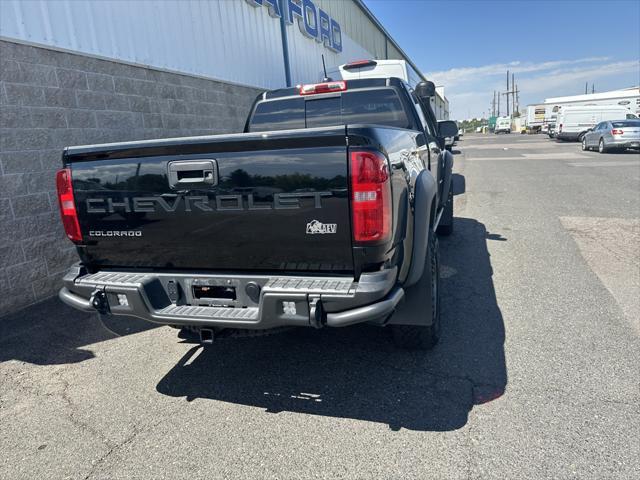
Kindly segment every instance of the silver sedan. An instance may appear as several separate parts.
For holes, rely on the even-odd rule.
[[[640,119],[628,119],[626,120],[619,120],[605,121],[598,124],[594,128],[589,130],[583,137],[582,144],[582,150],[588,150],[597,149],[600,153],[604,153],[608,151],[631,149],[640,150]]]

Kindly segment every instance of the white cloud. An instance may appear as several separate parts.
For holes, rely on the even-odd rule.
[[[517,74],[524,73],[543,71],[572,65],[607,61],[609,57],[589,57],[584,59],[551,61],[538,63],[515,61],[508,63],[487,65],[478,67],[474,67],[454,68],[449,70],[429,73],[426,74],[427,78],[431,79],[436,83],[451,87],[456,84],[477,80],[478,78],[495,77],[505,77],[507,69],[511,73]]]
[[[504,91],[506,86],[506,71],[514,72],[520,95],[520,105],[542,102],[544,98],[581,93],[585,82],[595,83],[599,91],[631,86],[640,83],[640,64],[637,60],[625,61],[613,61],[608,57],[589,57],[575,60],[558,60],[535,63],[518,61],[474,67],[456,68],[445,71],[427,73],[426,76],[437,84],[445,85],[445,92],[450,102],[451,118],[465,118],[486,115],[495,91]],[[504,111],[505,96],[501,96],[502,113]]]
[[[551,71],[546,74],[524,79],[519,83],[519,87],[530,93],[541,93],[546,92],[555,88],[561,88],[573,84],[591,81],[604,77],[634,73],[640,72],[640,63],[637,61],[623,61],[609,63],[587,68],[560,69]],[[632,85],[620,85],[620,88]]]

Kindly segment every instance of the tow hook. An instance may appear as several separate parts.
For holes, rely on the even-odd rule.
[[[90,303],[93,308],[100,314],[108,314],[110,310],[109,309],[109,305],[107,297],[103,290],[95,290],[92,294],[90,298]]]
[[[326,321],[326,314],[325,314],[320,296],[316,296],[308,295],[309,305],[309,317],[310,325],[317,329],[321,328],[325,325]]]

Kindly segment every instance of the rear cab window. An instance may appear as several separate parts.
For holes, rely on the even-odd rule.
[[[637,127],[635,128],[640,127],[640,119],[629,119],[631,120],[619,121],[613,121],[612,124],[613,128],[621,128],[628,127],[626,128]]]
[[[280,98],[258,102],[249,123],[249,132],[306,128],[363,123],[402,128],[411,128],[411,122],[407,116],[398,92],[393,87],[346,91],[339,94],[323,94],[306,97],[292,97]]]

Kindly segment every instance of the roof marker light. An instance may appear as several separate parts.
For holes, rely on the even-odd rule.
[[[325,93],[329,93],[343,91],[347,91],[347,85],[345,81],[333,81],[331,82],[322,83],[314,84],[309,84],[303,85],[299,87],[299,95],[309,95]]]
[[[365,67],[372,66],[376,66],[377,64],[378,63],[374,60],[370,59],[366,60],[360,60],[352,62],[346,64],[342,67],[345,71],[346,70]]]

